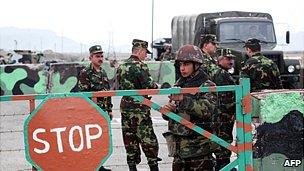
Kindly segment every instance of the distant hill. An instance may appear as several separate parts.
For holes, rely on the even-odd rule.
[[[81,44],[71,39],[66,37],[62,37],[56,34],[55,32],[47,30],[35,29],[22,29],[14,27],[4,27],[0,28],[0,49],[11,50],[16,48],[17,45],[17,49],[28,49],[35,50],[39,51],[49,49],[55,50],[55,47],[57,52],[78,52],[78,54],[81,50]],[[62,43],[63,41],[63,45],[62,47]],[[85,45],[82,46],[85,47]]]
[[[42,51],[50,49],[57,52],[72,53],[81,53],[81,46],[82,48],[82,53],[87,53],[89,45],[83,44],[82,46],[80,42],[77,42],[71,39],[66,37],[62,37],[54,32],[49,30],[35,29],[24,29],[13,27],[2,27],[0,30],[0,49],[8,50],[12,50],[16,48],[16,44],[18,49],[29,49],[38,51]],[[298,32],[296,33],[291,33],[291,43],[286,46],[280,46],[282,45],[277,46],[276,50],[293,51],[304,51],[304,32]],[[115,45],[115,50],[119,53],[128,53],[131,49],[131,45],[121,45],[119,46]],[[278,44],[282,44],[285,40],[285,36],[277,36]],[[108,50],[105,48],[109,46],[106,44],[101,44],[105,49],[106,52]]]

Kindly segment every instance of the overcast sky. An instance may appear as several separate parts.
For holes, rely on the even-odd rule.
[[[114,45],[120,45],[131,44],[132,38],[140,38],[151,42],[152,38],[152,0],[79,0],[75,1],[69,0],[5,0],[1,1],[0,18],[0,27],[6,27],[11,26],[21,28],[27,28],[44,29],[54,31],[60,36],[62,35],[80,43],[91,45],[100,42],[107,44],[111,38]],[[275,23],[281,23],[280,26],[287,28],[292,32],[297,32],[304,31],[304,12],[298,0],[281,1],[275,0],[179,0],[154,0],[154,25],[153,38],[167,37],[171,37],[171,19],[177,15],[187,15],[208,12],[230,11],[235,10],[240,11],[267,12],[272,15]],[[277,28],[277,34],[281,34]]]

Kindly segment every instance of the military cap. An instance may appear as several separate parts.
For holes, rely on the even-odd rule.
[[[245,42],[245,43],[243,47],[249,47],[256,46],[260,46],[260,40],[255,38],[250,38],[246,41]]]
[[[206,43],[212,42],[210,43],[218,44],[219,42],[217,40],[216,36],[213,34],[203,34],[205,35],[201,35],[201,40],[200,38],[201,43],[200,41],[201,45],[202,45]]]
[[[133,47],[138,47],[146,49],[147,53],[150,54],[152,53],[148,50],[148,42],[143,40],[137,39],[133,39],[132,43]]]
[[[225,49],[220,49],[219,52],[219,56],[228,57],[235,58],[236,56],[232,54],[232,53],[231,49],[227,48],[223,48]]]
[[[102,48],[100,45],[95,45],[89,48],[89,50],[90,54],[103,53]]]

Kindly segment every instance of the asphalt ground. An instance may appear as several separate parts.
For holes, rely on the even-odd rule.
[[[25,155],[23,135],[23,124],[29,113],[29,101],[12,101],[10,102],[0,102],[0,170],[3,171],[31,170],[31,165],[26,160]],[[123,171],[128,170],[126,159],[126,154],[123,143],[121,129],[120,111],[119,110],[120,97],[112,97],[114,106],[113,109],[114,118],[111,122],[112,132],[113,152],[104,165],[106,168],[110,168],[114,171]],[[163,159],[159,164],[160,170],[168,171],[171,170],[172,158],[168,156],[168,152],[166,143],[162,133],[167,130],[167,121],[163,120],[159,112],[151,110],[151,112],[154,130],[158,140],[160,149],[159,150],[159,157]],[[167,104],[167,95],[155,95],[151,100],[161,105]],[[148,164],[143,152],[141,153],[142,160],[137,168],[141,171],[149,170]],[[35,100],[36,108],[41,101]]]

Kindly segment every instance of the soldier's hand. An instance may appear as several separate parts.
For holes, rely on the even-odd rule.
[[[158,89],[162,87],[161,86],[160,84],[155,82],[153,87],[154,89]]]
[[[183,100],[183,94],[172,94],[168,96],[170,100],[176,101],[180,101]]]
[[[164,106],[164,108],[170,111],[175,112],[176,110],[176,105],[172,103],[169,102],[169,103]]]

